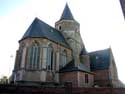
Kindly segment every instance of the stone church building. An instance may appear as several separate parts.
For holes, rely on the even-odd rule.
[[[19,41],[19,48],[16,53],[16,57],[14,69],[12,74],[11,81],[17,84],[20,82],[55,82],[59,83],[68,82],[72,82],[73,87],[111,87],[109,86],[116,87],[120,87],[122,83],[121,84],[118,78],[116,65],[114,59],[111,48],[93,52],[87,52],[84,43],[80,34],[80,25],[74,18],[67,4],[66,5],[63,12],[61,17],[60,18],[55,24],[55,28],[49,25],[36,17],[34,20],[27,30],[23,36]]]

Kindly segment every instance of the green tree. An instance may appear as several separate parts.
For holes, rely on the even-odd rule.
[[[7,76],[3,76],[2,78],[1,76],[0,83],[1,84],[8,84],[8,77]]]

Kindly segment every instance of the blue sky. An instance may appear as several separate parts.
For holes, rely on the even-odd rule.
[[[80,24],[80,32],[83,39],[83,41],[86,47],[88,52],[92,51],[99,50],[111,47],[113,52],[118,70],[119,77],[124,83],[125,81],[125,76],[123,75],[123,71],[125,71],[124,66],[125,66],[124,61],[125,46],[124,42],[125,38],[125,23],[124,19],[120,5],[119,0],[5,0],[0,0],[0,7],[1,5],[0,12],[0,33],[1,31],[0,37],[0,41],[1,45],[0,54],[0,66],[0,76],[7,75],[7,76],[11,75],[13,68],[15,60],[15,55],[19,45],[18,42],[34,19],[36,17],[37,17],[50,25],[54,27],[54,23],[59,20],[66,2],[67,1],[68,4],[71,10],[74,17]]]
[[[0,0],[0,7],[1,5],[0,12],[1,17],[2,16],[6,15],[11,12],[15,9],[28,1],[29,0]]]

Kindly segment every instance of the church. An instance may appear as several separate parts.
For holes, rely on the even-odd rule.
[[[71,82],[73,87],[121,87],[122,85],[118,78],[116,65],[115,62],[111,48],[109,48],[102,50],[91,52],[87,52],[84,43],[80,34],[80,24],[75,20],[69,7],[67,3],[60,18],[56,23],[55,21],[55,27],[53,27],[44,22],[38,18],[35,18],[23,36],[19,41],[19,47],[17,51],[16,52],[16,56],[15,63],[10,82],[13,82],[14,84],[18,84],[22,82],[28,83],[37,82],[54,82],[58,83]]]

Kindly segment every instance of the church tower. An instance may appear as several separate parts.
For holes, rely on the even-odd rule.
[[[78,63],[79,61],[80,63],[79,59],[79,55],[81,51],[84,47],[81,36],[80,35],[80,25],[74,18],[68,6],[68,4],[66,4],[66,5],[63,12],[61,17],[60,20],[55,23],[55,28],[60,31],[63,35],[65,39],[71,48],[73,52],[73,56],[75,61],[76,66]]]

